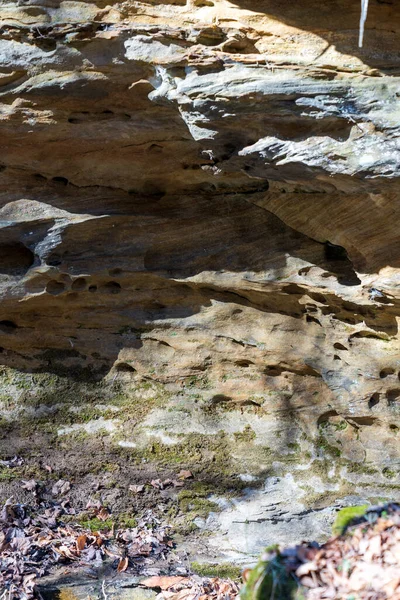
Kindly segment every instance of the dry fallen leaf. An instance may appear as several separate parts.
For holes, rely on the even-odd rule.
[[[129,561],[128,557],[125,557],[120,559],[117,569],[118,572],[125,572],[128,567]]]
[[[77,549],[80,551],[82,551],[85,547],[87,539],[87,536],[85,535],[80,535],[76,540]]]
[[[149,588],[159,588],[162,590],[169,590],[171,587],[184,582],[188,582],[189,578],[181,576],[154,576],[144,580],[139,584]]]
[[[71,485],[69,481],[67,481],[60,479],[54,485],[52,489],[52,494],[57,496],[58,495],[63,495],[67,493],[71,488]]]
[[[103,507],[101,507],[96,516],[97,516],[97,518],[103,521],[105,521],[109,518],[110,514],[110,512],[107,508]]]
[[[184,486],[184,482],[182,481],[173,480],[172,483],[175,488],[178,487],[182,487]]]
[[[186,479],[193,478],[193,474],[188,470],[182,470],[177,474],[178,479]]]
[[[30,491],[36,491],[38,484],[34,479],[32,479],[28,481],[22,481],[22,488],[27,490]]]
[[[155,479],[157,480],[153,480],[150,482],[151,486],[157,489],[163,489],[163,484],[160,479]]]
[[[144,485],[130,485],[128,490],[136,494],[142,493],[144,491],[145,487]]]

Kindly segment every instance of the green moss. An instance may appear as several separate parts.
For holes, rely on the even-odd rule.
[[[287,444],[287,447],[290,451],[291,450],[296,453],[301,451],[301,446],[297,443],[296,443],[291,442]]]
[[[321,434],[317,439],[316,442],[316,446],[318,449],[323,451],[323,453],[336,457],[340,457],[341,456],[341,452],[337,447],[330,444],[325,437]]]
[[[90,532],[100,531],[106,529],[111,530],[114,524],[114,520],[110,519],[103,521],[97,518],[93,518],[86,521],[84,518],[78,521],[81,526],[85,529],[92,531]]]
[[[196,517],[207,518],[210,512],[218,512],[221,510],[218,504],[208,499],[206,494],[200,495],[199,491],[189,490],[182,490],[178,495],[179,508],[182,513],[189,514],[191,519]]]
[[[348,426],[348,425],[347,421],[343,419],[340,422],[336,423],[333,424],[333,428],[337,431],[341,431],[345,430]]]
[[[62,436],[63,446],[67,440],[69,446],[73,445],[82,444],[90,438],[90,434],[85,431],[87,430],[81,429],[82,430],[73,431],[69,433]],[[97,430],[96,434],[98,437],[101,433]]]
[[[353,473],[369,475],[375,475],[379,472],[378,469],[367,463],[352,463],[350,462],[346,464],[346,465],[348,472]]]
[[[388,479],[396,479],[398,475],[398,472],[393,469],[392,469],[389,467],[385,467],[382,471],[383,476],[387,478]]]
[[[20,478],[22,474],[22,470],[18,468],[12,468],[12,469],[5,467],[0,467],[0,482],[7,482]]]
[[[192,388],[210,389],[211,385],[208,379],[205,375],[201,375],[203,376],[191,376],[186,378],[185,381],[185,387]]]
[[[336,518],[332,527],[332,533],[335,535],[342,535],[351,522],[356,518],[360,517],[364,515],[369,506],[370,505],[361,505],[348,507],[342,509],[337,513]]]
[[[238,442],[250,442],[255,440],[256,439],[256,435],[254,431],[250,426],[251,425],[246,425],[243,431],[234,433],[235,440]]]
[[[308,471],[299,472],[299,475],[303,475],[306,476],[307,480],[313,475],[315,475],[320,478],[324,482],[329,482],[329,478],[328,474],[332,467],[332,462],[326,456],[322,459],[315,459],[312,463]]]
[[[304,596],[302,591],[298,586],[295,580],[288,574],[284,564],[281,561],[279,553],[271,553],[271,560],[260,560],[254,569],[252,569],[244,587],[242,588],[240,596],[241,600],[302,600]]]
[[[204,577],[216,577],[224,579],[229,579],[239,581],[241,578],[242,569],[236,565],[228,563],[226,564],[215,564],[207,563],[191,562],[190,566],[193,572],[198,575]]]
[[[186,435],[179,439],[178,443],[172,445],[164,444],[158,440],[153,440],[143,449],[137,452],[137,457],[144,458],[166,466],[175,464],[179,465],[184,464],[190,467],[198,466],[204,474],[208,472],[210,476],[210,480],[215,478],[217,473],[220,480],[232,476],[234,470],[231,464],[232,442],[229,437],[224,431],[220,431],[218,434],[212,435],[194,433]]]
[[[135,528],[137,525],[137,519],[129,515],[125,514],[122,514],[118,516],[118,526],[122,528]]]

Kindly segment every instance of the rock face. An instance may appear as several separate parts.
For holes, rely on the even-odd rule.
[[[57,432],[64,439],[82,429],[95,439],[101,429],[109,447],[123,448],[130,460],[154,460],[154,464],[187,464],[216,487],[209,516],[189,511],[198,528],[215,532],[210,542],[219,555],[256,554],[263,544],[324,536],[332,516],[328,504],[396,497],[400,486],[399,413],[400,214],[398,173],[400,168],[399,41],[400,17],[393,0],[370,2],[363,49],[358,47],[359,1],[355,0],[297,0],[177,0],[119,1],[1,0],[0,5],[0,126],[2,145],[0,183],[0,336],[2,375],[3,454],[34,447],[44,455],[43,436],[58,415]],[[98,404],[92,421],[78,417],[96,395]],[[22,415],[37,435],[28,443],[20,431]],[[77,455],[88,442],[80,438]]]

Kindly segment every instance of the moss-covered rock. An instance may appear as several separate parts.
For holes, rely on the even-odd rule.
[[[240,594],[241,600],[303,600],[304,596],[296,581],[288,572],[277,549],[270,552],[266,552],[256,566],[251,572]]]
[[[366,512],[368,508],[368,505],[360,505],[358,506],[352,506],[341,509],[337,514],[335,521],[332,527],[332,533],[335,535],[340,535],[344,533],[346,529],[349,525],[355,518],[363,516]]]

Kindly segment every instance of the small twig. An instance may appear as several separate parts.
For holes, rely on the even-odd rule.
[[[108,600],[108,597],[106,593],[105,588],[106,583],[104,579],[102,583],[102,587],[101,589],[104,599],[104,600]]]
[[[35,28],[35,29],[37,33],[40,37],[45,38],[45,37],[40,31],[38,27]]]

